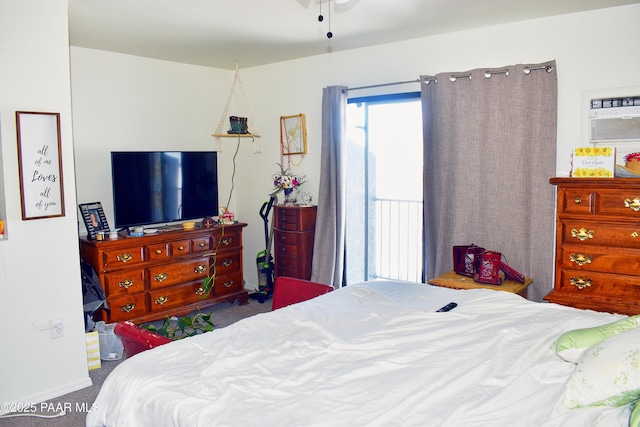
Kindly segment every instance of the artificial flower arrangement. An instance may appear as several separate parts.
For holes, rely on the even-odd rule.
[[[280,168],[280,172],[273,175],[274,188],[271,193],[273,196],[282,190],[284,190],[286,195],[304,183],[305,176],[300,176],[295,174],[288,168],[285,170],[279,163],[278,165]]]

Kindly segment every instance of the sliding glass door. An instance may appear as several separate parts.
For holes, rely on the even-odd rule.
[[[348,134],[346,273],[347,283],[378,279],[394,279],[424,282],[422,227],[423,162],[421,108],[419,93],[404,94],[352,98],[348,100],[347,117]]]

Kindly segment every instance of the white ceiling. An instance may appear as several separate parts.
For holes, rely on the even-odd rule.
[[[117,52],[178,62],[228,69],[234,69],[237,63],[244,68],[337,51],[511,22],[640,2],[640,0],[330,0],[262,0],[69,0],[70,45]],[[321,7],[324,21],[318,22]],[[328,39],[329,23],[333,37]]]

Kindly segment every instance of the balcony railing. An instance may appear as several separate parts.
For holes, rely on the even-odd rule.
[[[404,280],[416,282],[421,282],[423,275],[423,231],[423,201],[387,199],[374,198],[373,203],[373,216],[370,220],[370,224],[375,224],[369,239],[369,278]]]

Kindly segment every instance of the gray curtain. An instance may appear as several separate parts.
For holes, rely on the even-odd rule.
[[[555,175],[556,159],[557,86],[555,61],[542,64],[523,64],[495,69],[480,69],[459,73],[441,73],[434,77],[421,75],[424,136],[424,190],[425,234],[427,279],[432,278],[452,269],[452,246],[474,243],[485,248],[502,252],[510,266],[533,279],[528,298],[539,302],[552,288],[554,257],[554,188],[547,181]]]
[[[337,288],[342,286],[343,278],[345,247],[346,193],[346,121],[347,87],[341,86],[330,86],[323,89],[322,110],[322,133],[321,166],[318,201],[311,280],[330,285]]]

